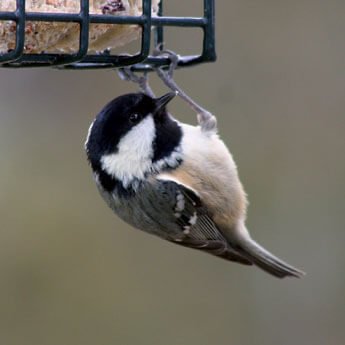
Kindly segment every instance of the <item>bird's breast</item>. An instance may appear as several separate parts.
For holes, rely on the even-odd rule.
[[[170,174],[177,180],[193,189],[198,193],[214,219],[218,224],[222,223],[231,224],[235,222],[240,218],[245,217],[247,203],[246,196],[242,185],[239,179],[236,165],[230,153],[224,144],[216,134],[207,135],[198,127],[186,126],[184,129],[184,135],[182,143],[184,162]]]

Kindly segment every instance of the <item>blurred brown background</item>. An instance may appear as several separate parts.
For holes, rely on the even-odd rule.
[[[30,70],[0,70],[0,345],[161,345],[258,345],[294,345],[298,344],[341,345],[345,344],[345,249],[345,183],[345,80],[345,1],[272,1],[231,0],[217,3],[217,62],[176,72],[176,79],[183,88],[218,116],[221,136],[230,147],[239,166],[240,174],[250,198],[248,225],[254,237],[274,252],[309,273],[304,279],[277,280],[256,269],[232,264],[198,252],[175,246],[132,229],[117,219],[102,201],[92,180],[83,149],[87,129],[94,116],[107,101],[118,95],[136,89],[133,85],[120,81],[113,71],[66,72],[48,69]],[[202,1],[176,2],[165,0],[169,15],[197,15],[201,13]],[[167,35],[168,47],[188,52],[188,36],[179,29]],[[170,107],[180,120],[195,123],[195,116],[179,99]],[[167,90],[155,79],[152,84],[159,95]]]

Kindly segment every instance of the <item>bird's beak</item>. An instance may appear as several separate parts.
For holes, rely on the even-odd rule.
[[[155,114],[159,113],[159,111],[165,107],[177,94],[177,92],[170,92],[160,97],[155,99]]]

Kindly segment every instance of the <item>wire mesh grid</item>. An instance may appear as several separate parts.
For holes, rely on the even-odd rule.
[[[201,44],[201,53],[193,55],[179,55],[178,67],[183,67],[216,60],[215,44],[215,10],[214,0],[203,0],[203,17],[172,17],[163,15],[163,0],[160,1],[158,16],[151,16],[151,0],[143,0],[143,8],[141,16],[114,16],[106,14],[90,14],[89,0],[80,0],[80,13],[56,13],[26,12],[25,7],[25,0],[16,0],[16,10],[11,12],[0,12],[0,21],[15,21],[15,48],[0,54],[0,67],[10,67],[14,68],[27,67],[38,67],[51,66],[63,69],[82,69],[113,68],[132,65],[134,70],[150,70],[154,67],[168,65],[170,60],[161,56],[150,55],[150,50],[152,43],[156,46],[164,47],[164,27],[178,27],[201,28],[203,32],[203,37]],[[28,21],[43,22],[77,23],[79,27],[79,35],[78,50],[70,54],[61,53],[48,53],[44,52],[37,54],[25,52],[25,45],[26,25]],[[140,51],[134,54],[125,54],[113,55],[106,51],[95,54],[88,54],[90,23],[107,24],[137,25],[141,27],[141,44]],[[154,33],[153,38],[154,42],[151,42],[151,35],[152,29]]]

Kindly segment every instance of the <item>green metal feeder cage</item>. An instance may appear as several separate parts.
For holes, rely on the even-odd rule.
[[[51,66],[63,69],[81,69],[114,68],[125,66],[133,66],[133,70],[151,70],[155,67],[169,65],[169,59],[150,55],[151,39],[151,33],[153,29],[154,46],[160,45],[163,49],[164,39],[164,30],[165,26],[176,27],[202,28],[203,34],[203,40],[199,43],[202,47],[201,54],[179,56],[178,66],[181,67],[215,61],[216,57],[215,46],[215,19],[214,0],[203,0],[204,12],[204,17],[171,17],[163,15],[163,0],[161,0],[158,16],[151,17],[151,0],[143,0],[143,10],[141,16],[118,16],[94,14],[89,13],[89,0],[80,0],[80,13],[56,13],[26,12],[25,7],[25,0],[16,0],[16,10],[12,12],[0,12],[0,21],[15,21],[15,48],[6,52],[0,53],[0,67],[14,68]],[[48,53],[44,52],[38,54],[26,53],[24,49],[25,43],[25,29],[27,21],[44,22],[79,23],[79,46],[76,52],[69,54]],[[112,55],[107,52],[95,54],[88,54],[89,40],[89,28],[91,23],[108,24],[137,25],[141,27],[141,47],[139,52],[131,55],[127,54]]]

